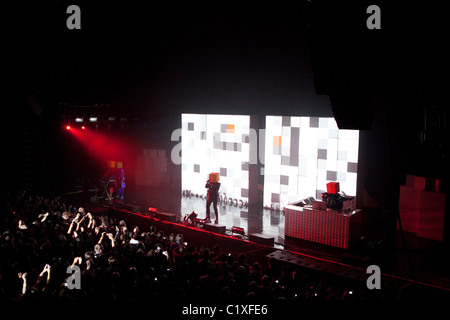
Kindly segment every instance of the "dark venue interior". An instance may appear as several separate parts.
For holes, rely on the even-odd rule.
[[[201,306],[201,301],[220,302],[223,313],[240,310],[226,308],[226,302],[240,300],[244,305],[267,302],[301,303],[338,301],[445,300],[450,299],[449,212],[449,37],[447,19],[442,4],[395,1],[332,1],[310,0],[244,3],[240,2],[134,1],[17,1],[11,6],[7,65],[13,72],[6,82],[3,130],[5,157],[1,216],[0,297],[2,301],[108,300],[115,301],[179,301],[175,314],[209,312],[213,309],[183,309],[188,306]],[[297,178],[294,189],[303,190],[301,182],[312,171],[302,172],[302,145],[315,137],[305,137],[304,132],[318,132],[328,122],[336,142],[349,132],[356,132],[356,160],[348,163],[345,174],[328,168],[323,182],[340,182],[341,190],[354,198],[354,211],[336,211],[319,197],[329,185],[314,186],[315,194],[288,190]],[[218,223],[214,223],[215,211],[211,207],[211,223],[205,221],[207,196],[204,186],[210,172],[220,173],[221,191],[218,201]],[[324,243],[333,218],[345,220],[345,245]],[[313,156],[317,169],[337,151],[337,163],[343,159],[342,149],[322,149],[320,137]],[[81,289],[71,287],[65,269],[73,264],[81,270]],[[225,155],[245,153],[249,159],[238,159],[238,169]],[[194,165],[186,164],[188,138],[198,133],[189,145]],[[341,177],[355,176],[352,193]],[[217,142],[242,133],[242,141]],[[126,186],[121,190],[118,174],[123,169]],[[367,8],[375,4],[380,10],[379,22],[373,12]],[[209,141],[215,142],[207,152],[198,146]],[[283,131],[272,138],[270,130],[277,130],[276,122]],[[269,160],[281,161],[276,170]],[[302,131],[304,120],[312,131]],[[369,272],[369,266],[377,266],[378,273]],[[68,11],[69,5],[76,5],[79,11]],[[201,175],[201,183],[189,183]],[[268,193],[270,186],[282,191]],[[227,192],[240,194],[227,199]],[[378,21],[379,28],[369,28]],[[327,209],[313,207],[327,204]]]

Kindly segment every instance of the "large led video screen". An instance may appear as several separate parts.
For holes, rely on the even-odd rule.
[[[321,199],[321,194],[326,191],[326,183],[336,181],[340,183],[340,190],[351,196],[356,196],[357,184],[359,130],[347,130],[339,129],[334,118],[314,117],[266,116],[266,123],[265,161],[264,176],[264,206],[268,207],[281,208],[290,203],[310,197]]]
[[[221,186],[219,195],[248,202],[249,186],[249,143],[250,117],[245,115],[188,114],[182,114],[182,161],[182,190],[188,190],[195,194],[206,195],[205,185],[210,172],[219,172]]]

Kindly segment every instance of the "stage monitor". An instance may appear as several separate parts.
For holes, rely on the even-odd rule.
[[[321,200],[321,193],[326,192],[327,182],[339,182],[340,190],[351,196],[356,196],[357,184],[359,130],[339,129],[334,118],[314,117],[266,116],[266,123],[265,163],[264,174],[264,195],[263,200],[266,207],[282,208],[286,205],[311,196]]]

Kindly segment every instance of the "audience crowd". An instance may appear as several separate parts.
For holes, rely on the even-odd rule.
[[[182,234],[174,234],[167,230],[156,230],[153,226],[148,230],[142,230],[137,226],[128,226],[124,220],[119,220],[106,216],[96,216],[79,207],[67,204],[58,197],[52,199],[40,196],[23,193],[16,196],[8,195],[6,201],[7,206],[0,217],[0,300],[77,300],[81,299],[92,300],[215,299],[225,300],[240,299],[258,299],[313,300],[378,299],[382,297],[354,287],[349,289],[347,282],[334,282],[314,274],[309,274],[288,264],[281,265],[276,259],[249,263],[245,252],[237,255],[226,252],[218,245],[205,244],[199,248],[186,242]],[[68,270],[69,266],[78,266],[80,273],[79,289],[73,287],[74,279]]]

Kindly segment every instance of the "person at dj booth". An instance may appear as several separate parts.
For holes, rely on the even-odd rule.
[[[208,190],[207,195],[208,195],[206,205],[206,217],[205,221],[210,223],[210,207],[212,203],[215,214],[215,224],[218,224],[218,211],[217,204],[219,196],[219,190],[221,185],[220,183],[216,181],[216,182],[211,181],[211,179],[208,179],[205,186]]]

